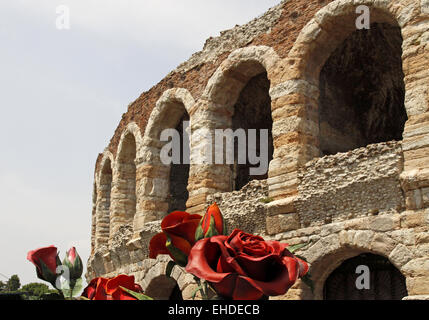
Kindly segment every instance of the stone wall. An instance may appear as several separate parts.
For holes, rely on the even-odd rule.
[[[376,215],[387,213],[394,213],[403,211],[405,207],[405,199],[400,183],[400,175],[403,170],[403,155],[400,141],[371,145],[348,152],[325,157],[311,161],[301,168],[298,177],[300,181],[298,189],[300,194],[296,201],[296,207],[302,227],[307,227],[356,218],[361,216]]]
[[[190,116],[192,133],[202,129],[212,134],[216,129],[233,128],[235,111],[245,110],[247,102],[240,98],[258,74],[266,75],[264,92],[252,102],[263,101],[264,107],[271,100],[273,157],[266,180],[252,181],[237,192],[233,192],[234,171],[230,165],[217,165],[209,163],[191,163],[189,168],[187,212],[204,214],[208,204],[216,200],[226,216],[229,226],[290,243],[312,242],[299,253],[308,258],[317,281],[315,296],[298,283],[285,298],[310,299],[323,297],[323,284],[327,276],[344,260],[364,252],[371,252],[388,258],[406,278],[409,300],[429,294],[428,244],[429,240],[429,70],[429,11],[427,1],[413,0],[300,0],[284,1],[250,23],[222,32],[220,37],[209,39],[202,49],[129,106],[105,151],[98,157],[95,168],[93,211],[92,254],[88,262],[88,279],[98,276],[111,276],[121,273],[134,274],[143,287],[158,297],[165,298],[156,288],[162,286],[174,293],[178,286],[187,298],[196,284],[179,267],[174,273],[174,283],[163,276],[168,256],[153,260],[147,259],[150,238],[160,231],[160,221],[168,212],[170,187],[176,186],[171,182],[170,167],[160,162],[160,130],[175,127],[186,112]],[[358,66],[367,63],[367,59],[355,56],[353,51],[344,49],[351,34],[356,31],[356,5],[365,4],[370,8],[371,22],[394,30],[394,46],[397,50],[402,39],[402,57],[395,60],[398,71],[392,76],[385,77],[381,84],[370,77],[371,87],[380,86],[381,90],[363,90]],[[341,114],[348,115],[348,110],[336,114],[337,107],[321,110],[325,93],[323,68],[332,55],[328,67],[330,80],[335,80],[337,70],[354,70],[353,80],[346,89],[359,89],[351,95],[357,114],[360,98],[373,101],[374,108],[363,117],[336,119],[332,127],[341,128],[346,121],[358,121],[353,126],[369,132],[374,139],[363,139],[351,148],[362,145],[360,149],[321,158],[322,153],[335,153],[343,142],[337,134],[323,136],[324,123]],[[190,152],[204,150],[196,156],[207,156],[211,141],[202,136],[192,136]],[[400,114],[401,121],[391,127],[389,119],[396,118],[396,106],[404,107],[408,118],[402,135],[402,125],[406,118],[404,112]],[[329,80],[329,99],[333,100],[344,87]],[[347,50],[346,63],[357,59],[351,68],[341,68],[343,54],[334,54],[338,48]],[[365,146],[369,143],[401,138],[403,142],[382,142]],[[324,150],[327,142],[336,150]],[[340,100],[331,105],[345,107]]]

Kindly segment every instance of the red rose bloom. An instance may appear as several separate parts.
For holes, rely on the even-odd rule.
[[[38,278],[42,280],[46,281],[54,285],[57,277],[56,272],[57,266],[62,263],[59,261],[57,248],[52,245],[50,246],[41,248],[28,252],[27,259],[35,265]]]
[[[84,297],[91,300],[138,300],[131,295],[121,288],[122,287],[135,292],[139,293],[143,293],[141,286],[135,283],[134,276],[120,275],[116,277],[111,279],[103,278],[102,277],[93,279],[90,283],[85,289],[82,295]]]
[[[161,227],[163,232],[155,236],[151,239],[149,247],[150,251],[150,258],[155,259],[160,254],[169,254],[174,261],[183,266],[187,264],[187,256],[189,255],[191,248],[195,243],[195,232],[202,217],[199,215],[192,215],[186,212],[175,211],[171,213],[162,220]]]
[[[186,271],[209,282],[221,297],[236,300],[256,300],[266,296],[275,296],[285,294],[298,278],[304,276],[308,270],[307,263],[296,257],[286,249],[288,245],[275,241],[266,241],[261,237],[248,234],[236,228],[230,236],[215,236],[198,241],[193,247],[189,256]]]

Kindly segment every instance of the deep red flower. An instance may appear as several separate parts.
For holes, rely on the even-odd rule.
[[[171,258],[181,265],[186,265],[188,255],[189,255],[191,248],[195,243],[195,232],[202,217],[199,215],[192,215],[186,212],[177,211],[171,213],[162,220],[161,227],[163,232],[155,236],[151,239],[149,247],[150,251],[150,258],[155,259],[160,254],[169,254]]]
[[[52,245],[50,246],[41,248],[28,252],[27,259],[35,265],[38,278],[48,282],[54,285],[56,280],[56,269],[61,263],[58,257],[58,252],[56,247]]]
[[[221,297],[236,300],[256,300],[266,296],[276,296],[285,294],[298,278],[304,276],[308,270],[307,263],[296,257],[287,250],[288,245],[275,241],[266,241],[261,237],[248,234],[236,228],[229,237],[221,235],[203,239],[197,242],[193,247],[189,256],[186,271],[209,282]]]
[[[143,293],[141,286],[135,283],[135,276],[119,275],[117,277],[109,279],[100,277],[93,279],[90,283],[85,289],[82,295],[84,297],[91,300],[138,300],[120,287],[139,293]]]

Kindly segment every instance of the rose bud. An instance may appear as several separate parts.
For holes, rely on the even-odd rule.
[[[67,251],[66,256],[63,261],[63,264],[69,268],[70,275],[70,279],[72,280],[76,280],[80,278],[83,272],[83,265],[82,261],[80,257],[77,253],[76,247],[72,247],[71,249]]]
[[[152,238],[149,245],[150,253],[149,258],[154,259],[160,254],[169,254],[172,259],[180,266],[186,266],[189,253],[192,247],[195,243],[195,232],[202,217],[199,215],[192,215],[186,212],[175,211],[171,213],[164,218],[161,224],[161,227],[163,232],[158,234]]]
[[[28,253],[26,258],[36,266],[37,277],[42,280],[47,281],[55,287],[57,276],[56,270],[59,265],[61,265],[61,262],[58,256],[57,248],[52,245],[52,246],[40,248],[29,252]]]
[[[226,226],[225,221],[219,208],[215,202],[213,205],[209,206],[196,231],[195,237],[196,241],[200,240],[204,238],[208,238],[217,235],[222,235],[226,234]]]

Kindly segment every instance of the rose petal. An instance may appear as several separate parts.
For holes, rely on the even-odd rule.
[[[105,288],[106,293],[113,296],[113,293],[121,286],[127,289],[132,290],[134,289],[134,284],[135,280],[134,276],[120,275],[118,275],[118,276],[107,281]]]
[[[223,279],[229,275],[229,273],[218,273],[212,268],[216,268],[217,264],[217,258],[219,254],[220,250],[218,244],[212,241],[214,238],[226,240],[228,238],[225,236],[215,236],[210,238],[206,238],[199,241],[192,247],[190,254],[188,258],[188,263],[185,269],[187,272],[192,274],[202,279],[204,279],[210,282],[217,283],[221,282]]]
[[[235,300],[259,300],[263,295],[263,293],[252,285],[248,280],[250,278],[239,276],[236,278],[236,282],[234,286],[234,291],[232,295],[232,299]]]
[[[159,233],[150,240],[149,246],[149,250],[150,252],[149,257],[152,259],[156,259],[157,256],[161,254],[169,254],[169,252],[166,247],[167,238],[165,234],[163,233]]]
[[[40,248],[29,252],[28,251],[27,258],[30,262],[32,262],[38,269],[40,273],[41,271],[41,265],[40,261],[44,261],[43,262],[55,276],[56,272],[57,266],[57,249],[55,246],[51,245],[52,246]]]

